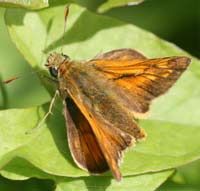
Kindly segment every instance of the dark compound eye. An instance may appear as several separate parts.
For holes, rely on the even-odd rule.
[[[54,77],[57,78],[58,74],[58,72],[57,68],[53,67],[50,67],[49,70],[50,74]]]

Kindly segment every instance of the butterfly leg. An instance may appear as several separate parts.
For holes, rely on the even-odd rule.
[[[40,128],[41,126],[45,121],[50,114],[52,114],[52,110],[57,97],[59,95],[59,91],[57,89],[50,103],[48,112],[45,114],[45,115],[35,128],[32,129],[26,132],[26,134],[32,133],[34,131]]]

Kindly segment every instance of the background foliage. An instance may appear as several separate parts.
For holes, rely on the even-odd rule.
[[[59,50],[62,45],[61,39],[63,28],[63,7],[57,6],[67,1],[51,1],[47,3],[53,8],[31,13],[21,9],[8,9],[4,20],[5,9],[1,8],[0,53],[0,79],[6,79],[12,76],[24,76],[20,79],[5,87],[1,82],[0,119],[0,162],[1,170],[0,189],[5,190],[74,190],[74,188],[82,190],[125,190],[130,189],[146,191],[158,189],[166,191],[171,190],[199,190],[200,174],[200,162],[196,159],[200,158],[200,144],[199,140],[200,134],[199,110],[198,106],[200,101],[199,75],[200,68],[199,61],[194,59],[190,69],[170,92],[156,101],[153,105],[149,120],[141,121],[141,125],[147,130],[149,136],[146,142],[138,144],[137,147],[127,153],[121,170],[125,176],[123,182],[119,184],[109,178],[110,174],[100,177],[88,177],[87,173],[77,168],[72,161],[66,144],[64,124],[59,103],[55,110],[53,117],[44,124],[44,128],[29,135],[25,135],[26,130],[33,128],[48,106],[36,107],[50,100],[50,95],[45,89],[36,75],[31,75],[33,69],[43,69],[43,64],[49,51]],[[91,1],[74,1],[82,6],[86,7],[95,13],[88,12],[79,6],[73,6],[70,15],[68,29],[65,35],[65,41],[64,51],[73,58],[80,59],[90,58],[99,52],[122,47],[131,47],[139,50],[149,57],[156,57],[185,54],[185,52],[170,44],[139,28],[145,29],[167,40],[175,43],[195,56],[200,58],[199,49],[199,28],[198,2],[194,0],[190,1],[185,0],[181,1],[164,1],[152,0],[133,7],[121,7],[112,9],[108,5],[116,6],[116,1]],[[18,52],[12,42],[11,38],[19,49],[22,54]],[[171,177],[160,188],[156,188],[168,178]],[[197,160],[191,164],[182,167],[178,166]],[[127,4],[127,1],[118,1],[122,5]],[[109,17],[97,16],[100,12]],[[7,33],[6,24],[11,37]],[[113,38],[114,32],[118,37]],[[20,180],[22,181],[13,181],[7,179]],[[172,169],[176,168],[176,174]],[[39,179],[28,179],[35,177]]]

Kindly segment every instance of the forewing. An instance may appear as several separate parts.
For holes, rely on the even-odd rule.
[[[94,134],[90,125],[87,120],[75,104],[72,99],[68,98],[67,98],[64,103],[64,114],[66,121],[67,130],[68,142],[70,150],[74,160],[79,167],[89,171],[89,172],[94,173],[101,173],[107,171],[109,168],[107,164],[106,160],[101,150],[98,142]]]
[[[186,57],[166,57],[168,58],[149,59],[143,60],[145,59],[122,60],[98,60],[91,62],[96,69],[102,74],[103,74],[104,78],[108,79],[114,83],[117,87],[118,97],[124,97],[122,100],[125,106],[133,111],[137,113],[144,113],[148,111],[149,107],[150,101],[156,97],[166,92],[176,81],[187,67],[190,62],[190,59]]]

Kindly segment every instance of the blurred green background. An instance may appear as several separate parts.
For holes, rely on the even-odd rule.
[[[103,14],[105,14],[127,22],[132,23],[155,34],[160,37],[166,40],[174,43],[194,56],[200,58],[200,0],[169,0],[165,1],[157,0],[148,0],[137,6],[116,8]],[[0,109],[13,108],[28,107],[42,104],[50,100],[50,97],[44,88],[41,85],[35,74],[31,74],[32,70],[21,54],[18,51],[10,39],[4,22],[4,15],[5,9],[0,7],[0,80],[5,80],[14,76],[21,76],[20,79],[7,85],[0,84]],[[200,162],[197,161],[192,164],[180,168],[177,173],[172,179],[167,181],[159,190],[166,191],[172,190],[173,191],[200,191]],[[30,100],[28,95],[32,95]]]
[[[200,58],[200,0],[169,0],[165,1],[157,0],[148,0],[143,3],[137,6],[120,8],[109,11],[107,14],[123,20],[134,24],[149,31],[166,40],[174,43],[194,56]]]

